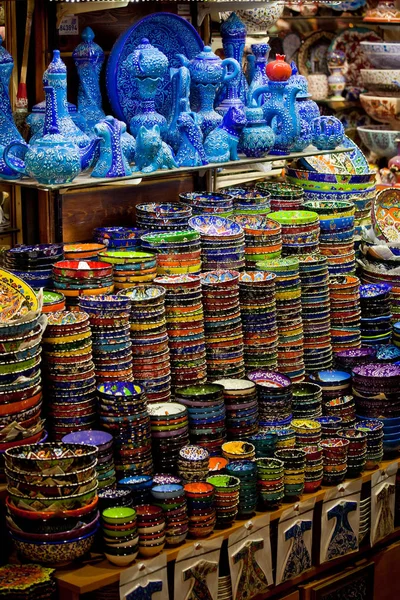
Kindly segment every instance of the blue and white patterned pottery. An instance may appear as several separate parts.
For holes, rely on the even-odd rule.
[[[343,141],[344,135],[344,128],[340,120],[332,116],[322,116],[312,121],[313,132],[312,143],[320,150],[334,150]]]
[[[228,18],[221,24],[220,31],[222,39],[225,57],[235,59],[240,65],[242,64],[247,32],[245,25],[233,11]],[[248,89],[248,83],[240,66],[239,78],[236,86],[238,96],[244,105],[246,104]],[[225,84],[217,95],[217,104],[220,104],[228,95],[228,88]]]
[[[14,64],[13,58],[9,53],[2,45],[3,40],[0,35],[0,145],[5,146],[16,139],[22,141],[22,137],[19,132],[14,122],[13,118],[9,93],[9,87],[10,79]]]
[[[274,144],[275,140],[275,135],[271,127],[267,126],[264,117],[263,109],[261,106],[253,107],[253,97],[249,97],[249,106],[245,110],[247,122],[241,134],[239,145],[239,150],[244,153],[247,157],[263,157],[270,151]],[[258,100],[262,103],[262,95]]]
[[[292,151],[303,151],[306,147],[312,143],[313,129],[312,125],[315,120],[320,118],[320,114],[318,106],[311,98],[311,94],[309,94],[307,78],[299,74],[296,65],[293,61],[291,64],[292,70],[292,75],[289,79],[289,85],[300,87],[300,91],[297,93],[296,100],[296,110],[301,123],[301,131],[300,135],[296,140],[292,148]]]
[[[254,90],[261,86],[267,85],[268,81],[268,77],[266,74],[265,69],[268,62],[268,58],[270,50],[270,46],[266,43],[262,43],[260,44],[252,44],[251,49],[254,56],[254,73],[251,79],[247,96],[247,106],[252,106]],[[266,101],[268,97],[265,93],[259,99],[259,105],[263,105]]]

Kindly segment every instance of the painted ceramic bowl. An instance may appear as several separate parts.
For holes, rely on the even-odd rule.
[[[112,525],[119,524],[124,524],[132,522],[136,519],[136,512],[133,508],[121,506],[119,507],[114,507],[108,508],[102,512],[102,518],[104,522]]]
[[[379,96],[367,93],[363,94],[360,94],[360,101],[362,106],[369,116],[375,120],[382,123],[390,123],[394,127],[399,127],[400,123],[400,94],[397,96]]]
[[[361,69],[360,71],[363,84],[368,91],[375,92],[377,91],[382,92],[395,92],[399,91],[399,87],[398,83],[400,80],[400,69],[392,69],[386,68],[380,69],[376,68],[374,69]]]
[[[379,69],[400,69],[400,43],[392,42],[393,43],[385,42],[377,42],[361,41],[360,44],[363,52],[373,66]]]
[[[77,559],[83,556],[89,551],[93,544],[97,530],[97,529],[81,537],[74,539],[61,542],[39,542],[29,541],[23,538],[23,533],[18,536],[12,534],[11,536],[18,552],[26,559],[36,562],[52,565],[59,566],[68,564]]]
[[[397,144],[395,140],[399,137],[399,132],[391,129],[386,125],[366,125],[357,127],[357,130],[364,145],[379,157],[391,158],[397,154]]]

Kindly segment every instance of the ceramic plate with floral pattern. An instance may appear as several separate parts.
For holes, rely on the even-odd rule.
[[[356,170],[354,165],[347,153],[331,153],[333,154],[318,155],[301,159],[301,163],[307,170],[316,171],[321,173],[356,174]]]
[[[378,227],[384,238],[388,242],[400,242],[400,189],[396,188],[387,188],[378,193],[374,202],[372,214],[374,222]]]
[[[300,74],[305,76],[311,73],[321,72],[329,75],[327,64],[326,55],[330,44],[334,39],[334,33],[327,31],[320,31],[313,32],[306,37],[298,53],[298,66]]]
[[[373,31],[369,29],[360,27],[353,27],[341,31],[333,40],[328,51],[339,50],[345,53],[348,65],[348,70],[346,73],[346,88],[353,87],[362,89],[363,85],[360,71],[362,67],[365,69],[372,68],[370,64],[362,50],[360,43],[362,41],[382,41],[380,37]]]
[[[18,319],[30,312],[36,312],[39,308],[39,303],[38,298],[32,288],[21,279],[4,269],[0,269],[0,322],[5,322]]]

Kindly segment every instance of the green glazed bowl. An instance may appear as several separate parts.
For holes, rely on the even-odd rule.
[[[102,518],[105,523],[114,524],[122,524],[127,523],[133,521],[136,517],[136,512],[133,508],[122,506],[118,507],[112,507],[105,509],[102,513]]]

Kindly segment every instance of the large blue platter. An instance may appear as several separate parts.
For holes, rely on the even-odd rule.
[[[113,46],[108,60],[106,74],[106,85],[110,102],[116,117],[124,121],[129,125],[131,119],[137,110],[138,98],[136,86],[130,75],[124,66],[125,60],[140,42],[142,38],[146,38],[156,47],[166,55],[169,61],[169,67],[176,68],[182,65],[175,55],[181,53],[191,59],[203,50],[204,45],[196,30],[187,20],[172,13],[161,12],[145,17],[136,23],[120,36]],[[156,96],[156,110],[168,119],[172,111],[172,89],[169,68]]]

